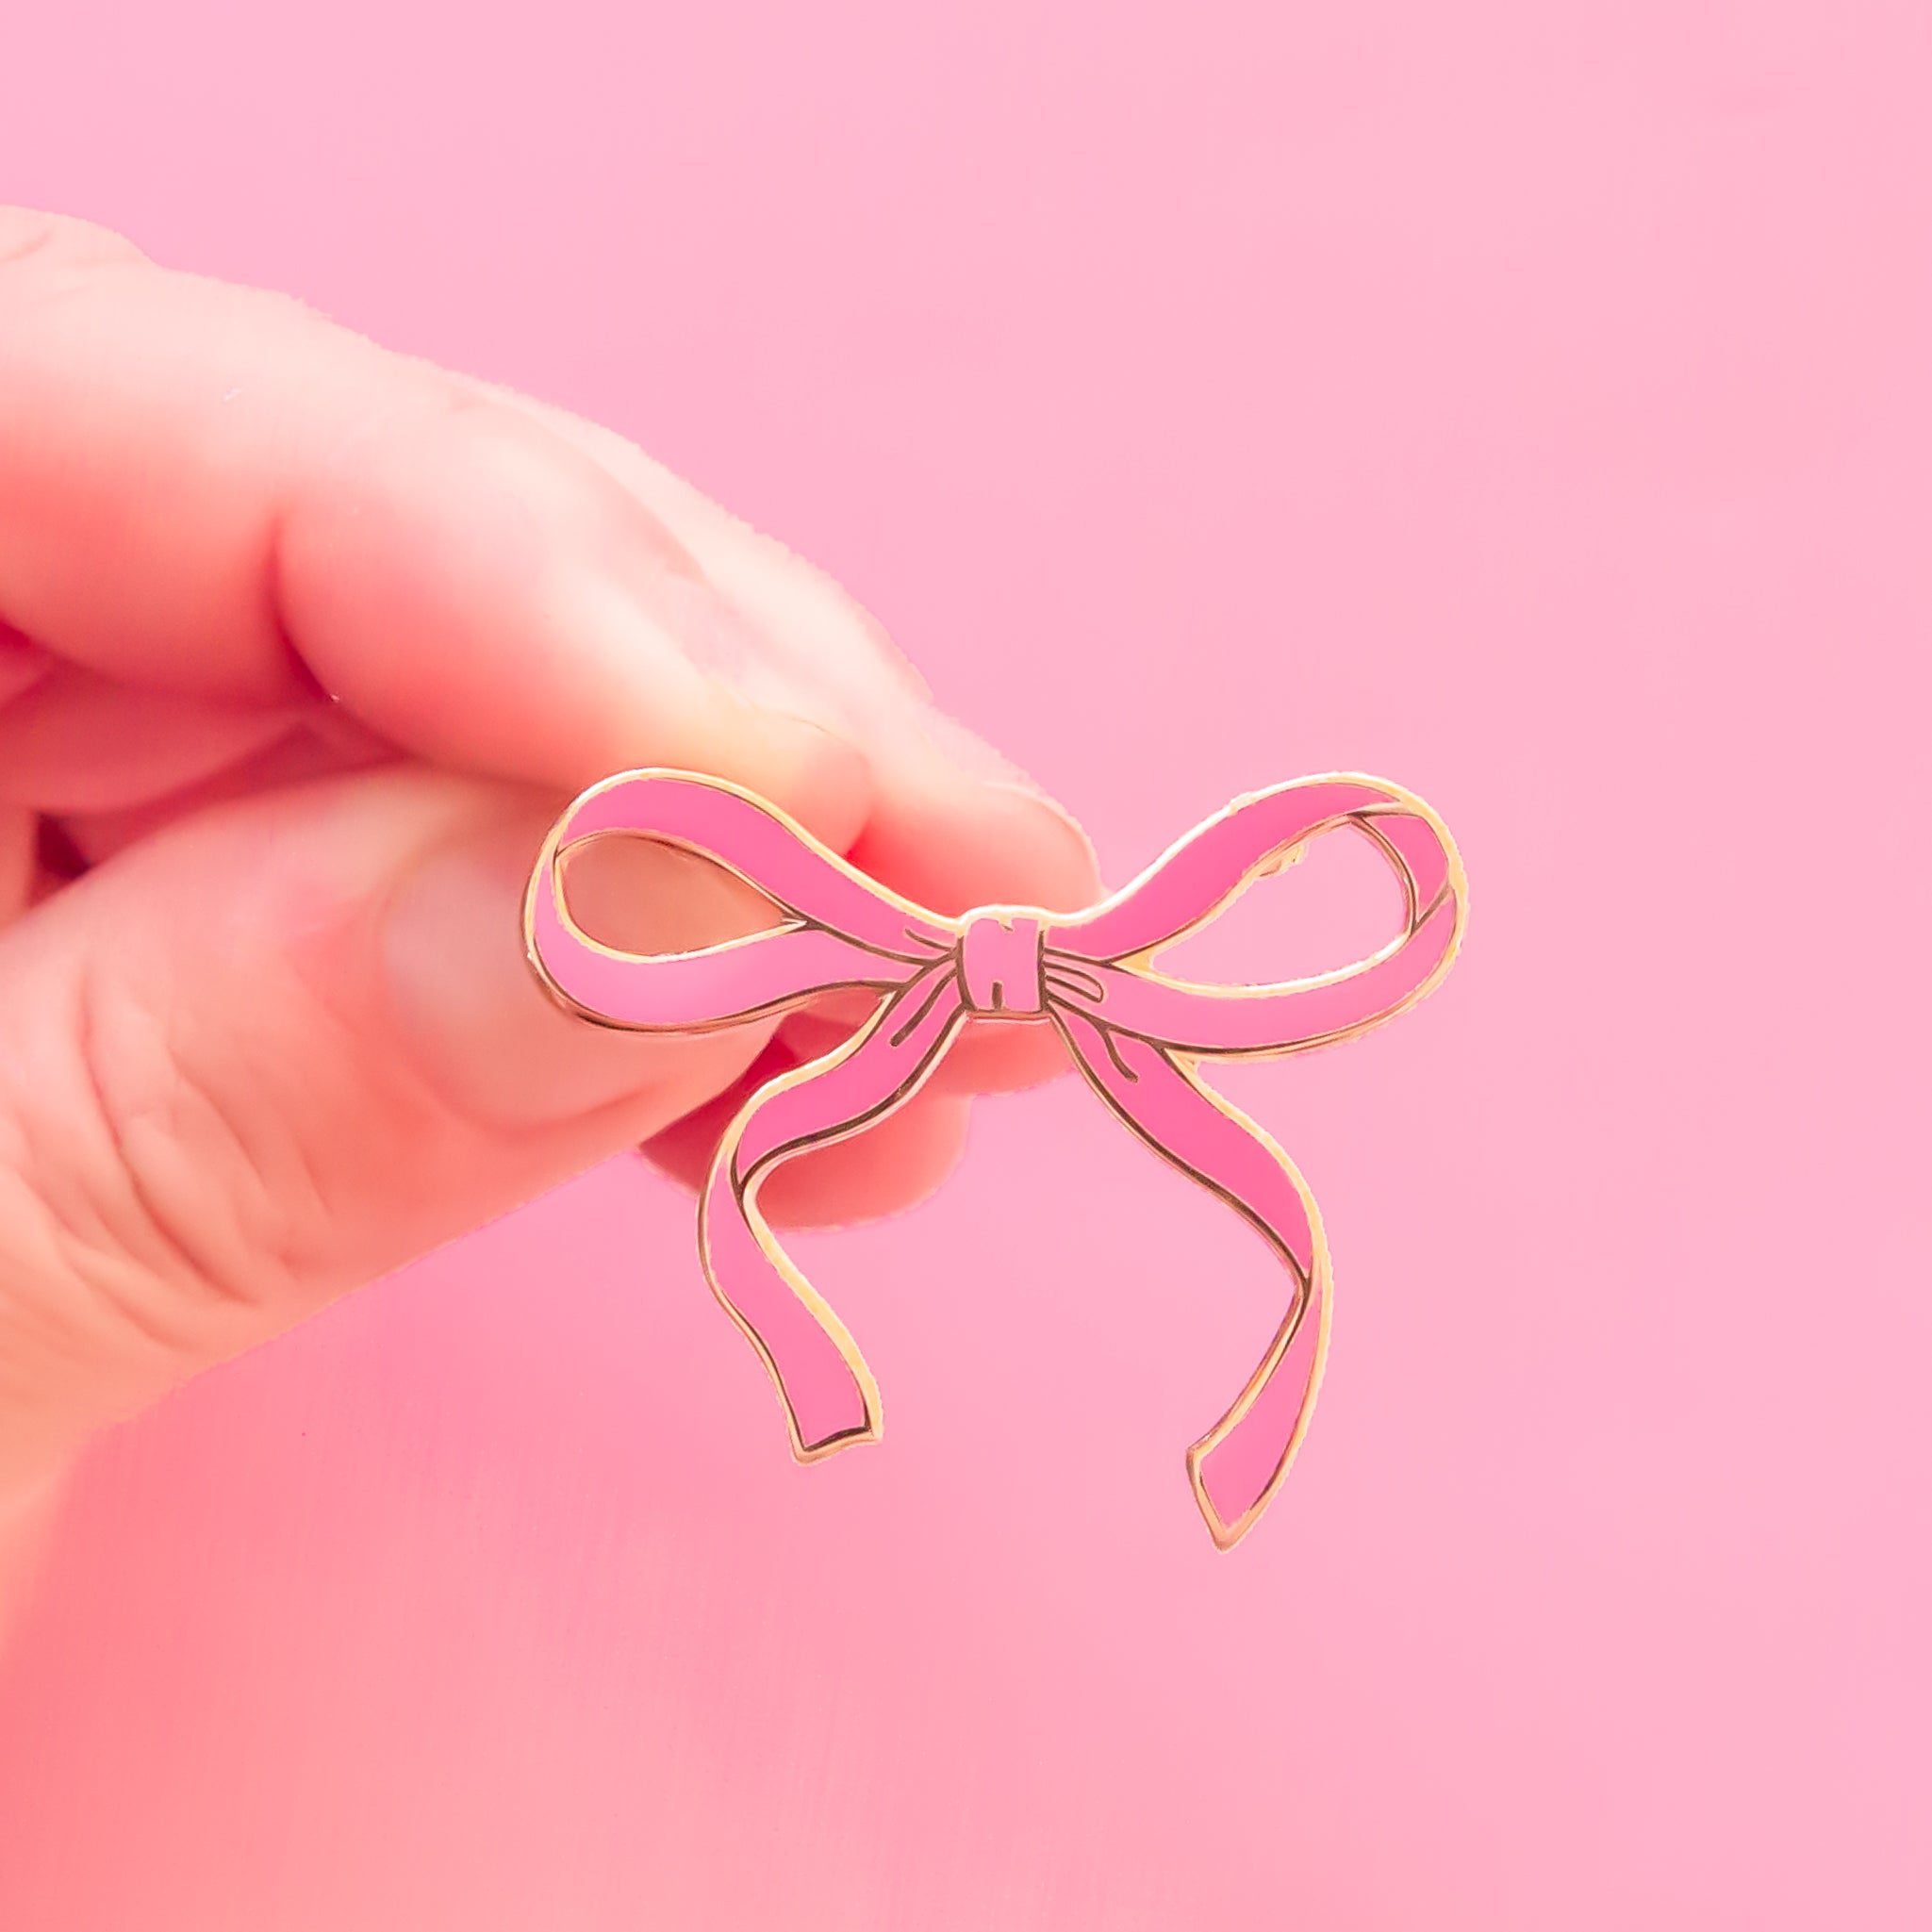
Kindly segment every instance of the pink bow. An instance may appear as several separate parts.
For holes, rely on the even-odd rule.
[[[1252,1525],[1282,1479],[1306,1429],[1323,1366],[1329,1326],[1329,1258],[1313,1199],[1280,1146],[1199,1080],[1199,1059],[1295,1053],[1353,1036],[1408,1009],[1443,979],[1460,941],[1466,897],[1461,863],[1445,826],[1413,793],[1352,774],[1300,780],[1242,798],[1194,830],[1123,891],[1070,917],[1018,906],[988,906],[953,919],[923,908],[867,878],[772,805],[724,781],[652,769],[614,777],[581,796],[551,833],[532,880],[525,918],[530,959],[552,992],[582,1016],[630,1030],[694,1032],[779,1014],[838,989],[866,988],[880,996],[874,1016],[829,1054],[773,1078],[743,1107],[724,1135],[700,1201],[699,1247],[714,1293],[756,1348],[776,1383],[797,1458],[808,1461],[881,1434],[878,1387],[848,1331],[779,1246],[758,1208],[759,1186],[783,1161],[862,1131],[905,1103],[933,1073],[966,1018],[1052,1024],[1095,1092],[1150,1148],[1241,1212],[1277,1253],[1293,1280],[1290,1306],[1264,1357],[1231,1407],[1186,1455],[1194,1493],[1217,1546],[1230,1548]],[[1214,918],[1254,880],[1277,868],[1317,834],[1346,826],[1368,837],[1395,869],[1405,898],[1402,931],[1370,958],[1320,977],[1248,988],[1177,982],[1149,966],[1150,955]],[[577,927],[565,904],[564,865],[583,841],[617,833],[686,849],[730,868],[775,903],[784,918],[774,929],[689,953],[638,956],[602,946]]]

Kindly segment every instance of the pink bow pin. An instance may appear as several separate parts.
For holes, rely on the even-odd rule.
[[[1228,1549],[1249,1529],[1281,1481],[1308,1426],[1328,1345],[1329,1266],[1317,1211],[1297,1172],[1274,1139],[1203,1084],[1199,1060],[1295,1053],[1351,1037],[1412,1006],[1446,974],[1461,937],[1467,900],[1461,861],[1441,819],[1415,795],[1377,779],[1346,774],[1304,779],[1244,797],[1197,827],[1125,889],[1077,916],[995,905],[952,919],[921,907],[867,878],[775,807],[730,783],[669,770],[617,776],[583,794],[551,832],[533,876],[525,910],[528,953],[542,982],[569,1009],[600,1023],[642,1031],[693,1032],[779,1014],[838,989],[864,988],[879,996],[873,1016],[829,1054],[773,1078],[743,1107],[723,1136],[699,1203],[699,1249],[714,1293],[757,1350],[776,1384],[797,1458],[809,1461],[881,1435],[879,1390],[848,1330],[781,1248],[757,1206],[760,1185],[782,1162],[862,1131],[905,1104],[935,1069],[966,1018],[1052,1024],[1094,1091],[1148,1146],[1242,1213],[1280,1257],[1293,1283],[1289,1307],[1264,1357],[1231,1407],[1187,1452],[1189,1479],[1216,1545]],[[1324,833],[1346,827],[1370,839],[1395,870],[1405,899],[1401,931],[1371,957],[1317,978],[1224,988],[1178,981],[1152,968],[1149,956],[1215,917],[1246,888]],[[637,956],[599,944],[575,925],[565,901],[565,865],[586,839],[624,834],[691,850],[739,874],[784,915],[774,929],[688,953]]]

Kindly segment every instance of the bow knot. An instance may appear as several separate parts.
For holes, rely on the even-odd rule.
[[[967,1013],[982,1017],[1043,1018],[1046,1015],[1046,990],[1044,983],[1044,932],[1048,915],[1032,909],[989,906],[966,915],[957,950],[961,991]]]
[[[1305,1432],[1324,1363],[1329,1324],[1329,1258],[1313,1200],[1282,1148],[1199,1079],[1201,1059],[1296,1053],[1353,1036],[1405,1011],[1442,980],[1460,942],[1467,898],[1460,860],[1443,822],[1414,795],[1380,780],[1346,775],[1300,780],[1244,797],[1194,830],[1123,891],[1072,916],[1019,906],[984,906],[957,920],[929,911],[866,876],[766,801],[723,781],[655,769],[620,775],[584,793],[551,832],[533,875],[524,916],[528,954],[544,985],[570,1010],[605,1024],[650,1032],[698,1032],[775,1016],[841,988],[871,992],[876,1011],[847,1042],[764,1085],[726,1130],[699,1203],[699,1250],[714,1294],[757,1349],[776,1385],[796,1456],[808,1461],[880,1434],[879,1390],[849,1331],[780,1247],[757,1204],[762,1182],[783,1162],[872,1126],[917,1093],[967,1019],[1050,1021],[1087,1083],[1148,1147],[1241,1212],[1269,1247],[1290,1280],[1289,1304],[1267,1351],[1233,1405],[1187,1452],[1195,1497],[1219,1547],[1238,1542],[1277,1490]],[[1400,931],[1375,954],[1328,974],[1256,986],[1220,987],[1173,980],[1149,964],[1154,954],[1217,916],[1250,883],[1280,868],[1316,836],[1345,828],[1362,835],[1393,868],[1404,898]],[[599,944],[574,923],[565,900],[566,862],[583,842],[610,833],[644,837],[713,858],[766,895],[782,916],[771,930],[693,952],[638,956]]]

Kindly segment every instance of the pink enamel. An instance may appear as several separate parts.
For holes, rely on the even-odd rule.
[[[727,1133],[707,1183],[703,1224],[705,1254],[712,1285],[720,1302],[761,1341],[782,1397],[795,1420],[801,1448],[808,1453],[863,1430],[867,1420],[863,1390],[836,1342],[760,1247],[736,1202],[776,1166],[797,1154],[883,1118],[910,1099],[942,1056],[962,1008],[948,967],[937,966],[895,994],[863,1043],[802,1084],[768,1084],[743,1111]]]
[[[742,1178],[766,1164],[818,1144],[888,1108],[911,1098],[911,1086],[942,1048],[961,1007],[956,988],[939,984],[951,977],[950,968],[934,967],[895,994],[864,1045],[802,1084],[768,1087],[746,1110],[734,1159]],[[939,994],[930,1006],[924,1006],[928,992]]]
[[[995,914],[977,914],[967,920],[959,951],[962,986],[966,1006],[978,1015],[1039,1016],[1045,1011],[1045,991],[1042,980],[1041,921],[1035,917],[1018,916],[1009,923]]]
[[[1099,963],[1082,962],[1102,987],[1098,1000],[1075,989],[1059,996],[1066,1006],[1111,1026],[1201,1057],[1287,1052],[1363,1029],[1399,1010],[1444,961],[1456,938],[1455,908],[1445,903],[1389,957],[1315,983],[1223,993],[1156,981],[1140,972]]]
[[[548,981],[577,1005],[609,1022],[636,1030],[687,1031],[799,1004],[829,987],[855,983],[885,984],[907,969],[819,928],[785,928],[731,944],[685,954],[634,956],[585,943],[565,925],[560,903],[561,880],[553,888],[539,889],[531,909],[531,947]]]
[[[906,916],[876,887],[812,844],[776,809],[721,783],[688,774],[647,772],[610,781],[581,797],[558,828],[554,842],[560,850],[575,839],[600,834],[628,834],[689,847],[733,868],[784,908],[861,943],[906,952]],[[950,922],[931,914],[920,924],[929,937],[945,941],[952,934]]]
[[[1448,853],[1427,821],[1406,814],[1389,813],[1374,815],[1364,822],[1395,850],[1410,876],[1417,915],[1427,912],[1448,883]]]
[[[1112,1053],[1099,1027],[1075,1013],[1062,1015],[1062,1029],[1082,1072],[1122,1118],[1157,1152],[1218,1193],[1250,1220],[1262,1236],[1295,1261],[1309,1292],[1296,1291],[1283,1318],[1296,1321],[1293,1340],[1285,1355],[1267,1371],[1247,1410],[1201,1463],[1202,1481],[1222,1526],[1232,1525],[1262,1502],[1285,1468],[1297,1430],[1313,1402],[1320,1366],[1320,1334],[1328,1282],[1305,1200],[1291,1169],[1262,1139],[1204,1098],[1164,1050],[1143,1040],[1115,1035]]]
[[[864,1391],[834,1339],[765,1256],[734,1195],[731,1173],[721,1165],[714,1169],[706,1187],[702,1211],[706,1264],[719,1301],[763,1345],[782,1398],[791,1412],[801,1447],[809,1452],[864,1430],[868,1421]]]
[[[1236,802],[1192,832],[1126,891],[1090,911],[1053,924],[1048,941],[1093,959],[1111,960],[1149,949],[1185,931],[1243,887],[1269,860],[1322,824],[1358,807],[1395,802],[1395,795],[1371,784],[1322,780],[1292,782]]]
[[[1265,1503],[1272,1488],[1285,1472],[1284,1462],[1315,1398],[1323,1350],[1323,1306],[1329,1289],[1325,1279],[1316,1282],[1307,1307],[1302,1310],[1287,1349],[1257,1392],[1252,1405],[1232,1430],[1199,1460],[1198,1479],[1221,1525],[1233,1525]]]
[[[758,1185],[780,1163],[867,1127],[905,1103],[943,1058],[965,1015],[1054,1019],[1090,1084],[1138,1136],[1247,1217],[1288,1266],[1294,1285],[1278,1338],[1250,1384],[1192,1456],[1200,1502],[1218,1544],[1238,1540],[1274,1492],[1306,1425],[1321,1374],[1328,1288],[1326,1260],[1300,1183],[1278,1149],[1189,1077],[1196,1059],[1294,1051],[1351,1035],[1395,1015],[1436,983],[1452,956],[1464,918],[1454,849],[1428,808],[1378,780],[1331,778],[1298,781],[1245,798],[1196,829],[1124,892],[1074,917],[988,906],[957,922],[894,900],[763,802],[727,784],[690,774],[642,771],[612,781],[581,798],[553,834],[531,887],[527,931],[533,962],[551,989],[594,1018],[636,1030],[702,1029],[799,1004],[838,985],[876,987],[883,1004],[857,1041],[769,1083],[742,1110],[722,1140],[700,1207],[701,1250],[714,1293],[760,1347],[806,1455],[878,1433],[869,1376],[842,1328],[784,1260],[755,1207]],[[1168,981],[1137,963],[1154,949],[1212,918],[1300,840],[1346,827],[1372,836],[1401,877],[1408,917],[1380,952],[1321,978],[1257,987],[1216,988]],[[563,870],[573,842],[606,834],[659,839],[718,860],[768,895],[789,917],[773,933],[689,954],[642,957],[601,947],[577,933],[565,915]]]

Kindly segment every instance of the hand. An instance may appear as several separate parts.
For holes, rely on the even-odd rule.
[[[520,953],[520,896],[545,827],[571,792],[619,768],[662,764],[723,775],[764,793],[879,877],[943,911],[994,900],[1074,907],[1096,894],[1091,854],[1073,823],[937,712],[877,627],[830,583],[612,435],[517,397],[381,350],[285,299],[164,272],[101,229],[0,210],[0,1520],[25,1511],[91,1431],[363,1283],[633,1144],[690,1178],[738,1090],[793,1054],[821,1049],[848,1013],[675,1041],[607,1032],[564,1018],[540,994]],[[766,1195],[774,1216],[830,1221],[890,1209],[930,1189],[958,1153],[968,1088],[1039,1077],[1038,1040],[1022,1031],[962,1043],[946,1078],[883,1130],[788,1170]],[[771,916],[714,869],[639,847],[588,880],[590,915],[630,946],[702,943]]]

